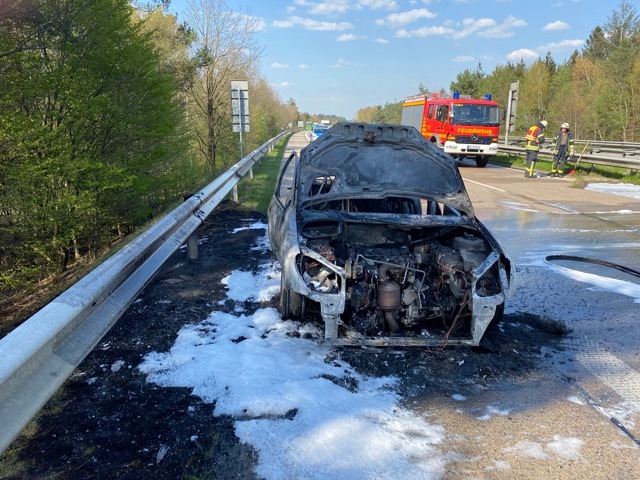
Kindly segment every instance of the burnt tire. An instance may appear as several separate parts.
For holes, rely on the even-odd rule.
[[[502,303],[496,307],[496,310],[493,318],[489,324],[489,328],[494,328],[501,322],[503,318],[505,305]]]
[[[297,292],[286,288],[286,283],[281,276],[280,307],[280,312],[283,319],[301,320],[304,316],[306,304],[306,298]]]

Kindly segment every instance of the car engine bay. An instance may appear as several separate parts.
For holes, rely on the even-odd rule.
[[[444,226],[417,228],[401,228],[392,225],[347,223],[337,225],[307,226],[303,232],[308,247],[345,271],[345,310],[341,317],[341,328],[346,336],[410,336],[450,338],[470,338],[472,334],[472,296],[488,297],[502,293],[497,262],[485,270],[476,271],[485,261],[492,250],[486,240],[468,228],[457,226]],[[300,267],[303,277],[310,289],[320,292],[335,293],[339,291],[341,278],[326,265],[302,255]],[[327,236],[322,233],[328,231],[335,232]]]

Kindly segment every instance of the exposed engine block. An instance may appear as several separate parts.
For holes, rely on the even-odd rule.
[[[460,235],[448,240],[426,239],[413,243],[408,240],[403,245],[391,247],[376,247],[339,244],[334,247],[327,242],[314,241],[309,246],[343,266],[346,272],[346,308],[343,321],[362,335],[376,335],[411,330],[423,335],[429,335],[433,329],[447,329],[455,324],[458,329],[471,315],[470,309],[473,280],[472,271],[486,259],[488,248],[482,239],[469,235]],[[307,269],[306,273],[311,277],[315,276],[319,285],[324,277],[322,266],[318,265],[318,270]],[[500,288],[498,284],[491,285],[485,282],[475,286],[486,290],[485,294],[495,294]]]

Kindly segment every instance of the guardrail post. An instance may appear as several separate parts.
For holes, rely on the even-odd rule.
[[[198,238],[197,229],[191,233],[187,239],[187,256],[190,261],[198,261]]]

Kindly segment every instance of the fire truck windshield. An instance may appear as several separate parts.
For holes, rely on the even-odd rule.
[[[466,104],[453,104],[452,109],[453,116],[452,123],[462,125],[476,125],[499,126],[499,114],[497,106],[465,103]]]

